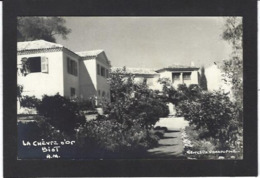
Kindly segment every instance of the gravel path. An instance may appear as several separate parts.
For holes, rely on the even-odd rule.
[[[182,142],[180,129],[188,125],[188,122],[183,119],[184,118],[179,117],[179,118],[174,117],[171,117],[167,118],[161,118],[159,122],[155,125],[157,126],[166,127],[169,129],[164,134],[163,138],[160,139],[158,147],[153,148],[148,150],[149,155],[154,158],[162,158],[173,159],[171,158],[180,159],[185,159],[182,154],[183,148],[183,144]]]

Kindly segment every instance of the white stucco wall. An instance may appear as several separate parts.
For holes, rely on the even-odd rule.
[[[105,99],[110,101],[110,85],[108,83],[107,78],[100,75],[97,75],[97,94],[99,102],[101,100],[102,100],[103,96],[102,98],[102,93],[105,92]],[[100,66],[101,68],[101,66],[106,68],[106,69],[110,70],[110,66],[107,65],[109,64],[102,62],[105,60],[101,60],[97,59],[96,62],[96,67],[98,63]],[[98,91],[100,91],[100,97],[98,92]],[[97,69],[96,72],[97,74]]]
[[[77,97],[80,97],[79,86],[79,59],[80,57],[74,54],[70,53],[65,50],[63,54],[63,72],[62,70],[63,75],[63,79],[64,83],[63,88],[64,86],[64,91],[63,96],[67,97],[71,97],[71,88],[75,88],[75,92]],[[78,72],[77,76],[73,75],[69,73],[68,74],[67,65],[67,57],[68,57],[72,60],[74,60],[77,64],[77,68]]]
[[[80,63],[80,73],[79,78],[80,96],[84,97],[82,98],[84,99],[88,99],[93,96],[96,95],[97,83],[96,63],[96,60],[92,59],[90,60],[81,60]]]
[[[178,71],[174,72],[170,71],[164,71],[160,73],[160,78],[168,78],[172,84],[172,86],[176,89],[177,89],[179,84],[186,84],[188,86],[192,84],[198,84],[198,71]],[[186,72],[191,72],[191,79],[189,80],[184,80],[183,77],[183,73],[185,73]],[[172,73],[181,73],[180,75],[180,79],[178,80],[173,81],[172,78]]]
[[[191,79],[189,80],[184,80],[183,82],[188,86],[192,84],[198,84],[198,71],[192,71],[191,74]]]
[[[205,73],[207,80],[207,86],[209,91],[212,91],[222,89],[226,92],[230,92],[231,90],[231,86],[227,84],[224,83],[221,70],[216,66],[218,65],[212,65],[206,68],[205,69]]]
[[[48,73],[36,72],[38,73],[29,73],[28,75],[24,76],[23,77],[20,73],[18,76],[17,81],[18,84],[23,85],[24,89],[22,94],[25,95],[33,96],[33,95],[38,98],[41,98],[43,94],[50,95],[54,95],[57,93],[61,94],[59,95],[64,95],[63,84],[64,86],[63,75],[63,56],[62,51],[58,51],[60,52],[55,52],[41,53],[33,54],[19,55],[17,56],[17,60],[18,68],[21,67],[21,59],[24,57],[37,57],[44,56],[48,58]]]

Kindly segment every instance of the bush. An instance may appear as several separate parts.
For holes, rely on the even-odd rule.
[[[148,131],[160,119],[158,118],[167,116],[169,112],[166,104],[160,100],[156,93],[148,89],[147,85],[143,84],[134,84],[134,77],[130,74],[126,74],[125,69],[122,71],[118,71],[110,75],[111,94],[112,102],[110,103],[102,103],[106,116],[99,115],[96,120],[87,122],[85,126],[80,129],[78,136],[79,140],[87,147],[96,147],[100,149],[104,149],[111,152],[137,152],[147,150],[158,143],[158,137]]]
[[[91,110],[95,110],[95,100],[94,98],[88,99],[84,99],[84,100],[77,98],[73,98],[72,101],[73,102],[77,104],[78,108],[78,110],[83,111]]]
[[[31,108],[36,108],[38,105],[39,107],[39,105],[41,101],[34,96],[23,96],[22,98],[21,96],[20,103],[22,107]]]
[[[71,135],[75,133],[75,129],[80,126],[80,125],[85,123],[85,117],[80,114],[77,104],[72,102],[68,99],[63,97],[58,94],[52,96],[43,95],[42,101],[37,108],[38,113],[43,116],[47,118],[47,120],[46,121],[56,128],[65,133],[69,135]]]
[[[181,102],[185,100],[189,100],[191,101],[196,100],[201,97],[200,96],[202,92],[202,89],[196,84],[192,84],[187,87],[187,85],[185,84],[179,84],[177,90],[175,89],[167,78],[161,78],[163,79],[159,79],[159,81],[163,86],[162,96],[159,97],[165,102],[169,102],[172,103],[176,105]]]
[[[123,124],[121,124],[114,120],[101,118],[103,119],[97,120],[93,120],[86,123],[85,127],[81,127],[81,128],[78,134],[78,138],[81,145],[89,149],[96,149],[105,150],[111,152],[119,152],[123,153],[136,152],[141,152],[146,150],[151,147],[157,145],[158,137],[154,135],[149,133],[143,128],[138,125],[136,125],[128,129],[125,128]]]
[[[236,117],[235,109],[235,105],[231,102],[229,98],[226,94],[219,92],[215,92],[213,93],[205,93],[201,95],[201,98],[196,101],[190,101],[186,100],[182,102],[178,105],[177,110],[178,115],[184,116],[186,120],[190,121],[190,125],[194,125],[197,130],[204,130],[199,135],[199,139],[212,138],[215,140],[215,145],[219,144],[219,149],[228,149],[232,145],[234,145],[238,134],[240,129],[238,125],[238,120]]]

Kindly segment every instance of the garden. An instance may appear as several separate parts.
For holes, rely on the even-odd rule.
[[[90,100],[71,99],[63,97],[58,94],[51,96],[44,95],[41,100],[33,97],[19,95],[19,100],[22,107],[32,108],[36,109],[37,113],[33,118],[31,122],[18,122],[18,156],[20,159],[33,158],[46,158],[46,152],[51,152],[50,150],[55,149],[52,145],[48,145],[49,142],[57,142],[56,147],[60,146],[56,157],[80,159],[98,159],[121,158],[131,158],[144,157],[146,154],[146,150],[157,145],[159,138],[153,130],[153,125],[158,121],[160,117],[166,117],[169,111],[167,106],[158,93],[148,88],[145,83],[134,84],[134,76],[130,74],[125,73],[125,69],[111,74],[109,81],[111,88],[111,102],[103,101],[101,105],[104,112],[103,116],[97,113],[96,119],[88,120],[86,113],[95,112],[95,108]],[[59,144],[66,141],[69,143],[73,141],[74,144],[62,145]],[[49,150],[45,152],[44,149]]]

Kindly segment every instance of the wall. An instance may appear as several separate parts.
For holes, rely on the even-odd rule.
[[[79,86],[79,59],[80,57],[73,53],[68,51],[69,50],[64,50],[63,55],[63,74],[64,88],[64,92],[63,92],[65,97],[71,97],[71,87],[75,88],[76,92],[76,96],[79,97],[80,97]],[[67,68],[67,57],[68,57],[73,60],[77,62],[77,66],[78,74],[77,76],[71,75],[73,74],[68,73]]]
[[[63,87],[64,83],[63,78],[63,62],[62,51],[58,51],[60,52],[39,53],[35,54],[17,55],[17,60],[18,68],[21,67],[21,59],[24,57],[33,57],[44,56],[48,58],[48,73],[43,73],[39,72],[35,73],[31,73],[25,76],[19,75],[18,74],[17,83],[23,85],[24,89],[23,95],[26,95],[33,96],[33,95],[38,98],[41,98],[43,94],[50,95],[54,95],[57,93],[61,94],[59,95],[64,95]]]
[[[146,81],[148,82],[146,82],[149,89],[158,90],[162,90],[162,85],[158,82],[159,78],[159,75],[155,75],[151,76],[151,75],[150,75],[139,74],[135,75],[134,81],[135,83],[139,83],[140,84],[144,82],[144,79],[148,80]]]
[[[105,92],[106,97],[105,97],[109,102],[110,100],[110,87],[108,83],[107,78],[100,75],[97,75],[97,93],[98,99],[100,102],[102,99],[102,93]],[[110,70],[110,66],[107,63],[105,59],[105,55],[101,53],[103,55],[98,55],[96,62],[96,67],[98,63],[99,65],[104,67],[109,70]],[[98,91],[100,91],[100,96],[98,96]],[[97,70],[96,69],[96,74],[97,74]]]
[[[176,72],[168,71],[164,71],[160,73],[160,78],[168,78],[172,84],[172,86],[176,89],[177,89],[179,84],[183,84],[185,83],[188,87],[191,84],[198,84],[198,71],[180,71]],[[183,80],[183,73],[185,72],[191,72],[191,79],[189,80]],[[172,77],[172,73],[181,73],[180,75],[180,79],[173,82]]]
[[[184,80],[184,83],[188,86],[191,84],[198,84],[198,71],[192,71],[191,74],[191,79],[189,80]]]
[[[222,74],[221,70],[216,66],[218,65],[212,65],[206,68],[205,69],[205,74],[207,81],[207,86],[209,91],[212,91],[222,89],[226,92],[230,92],[231,90],[231,86],[227,84],[226,85],[222,79]]]
[[[96,79],[97,79],[96,74],[96,62],[93,58],[92,60],[80,60],[80,64],[79,62],[80,68],[79,82],[80,92],[80,97],[82,97],[84,99],[89,99],[95,95],[96,95],[96,90],[97,86]]]

